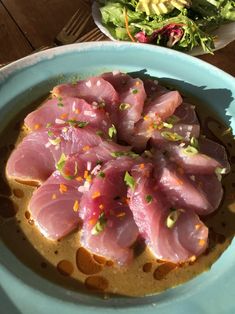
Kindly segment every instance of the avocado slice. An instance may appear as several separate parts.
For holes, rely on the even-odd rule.
[[[143,12],[144,12],[148,15],[155,15],[153,14],[159,15],[166,14],[170,12],[175,8],[179,9],[180,10],[185,7],[189,7],[191,4],[191,0],[139,0],[138,5],[137,3],[136,11]]]

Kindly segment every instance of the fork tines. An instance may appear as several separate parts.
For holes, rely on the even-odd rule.
[[[77,40],[84,30],[88,23],[91,19],[91,11],[88,6],[83,4],[75,13],[68,22],[63,28],[57,36],[56,35],[55,42],[58,44],[68,44],[73,43]]]
[[[96,28],[94,28],[90,31],[81,37],[77,40],[76,41],[77,43],[82,42],[97,41],[101,40],[105,40],[106,39],[107,41],[107,38],[99,29],[95,27]]]

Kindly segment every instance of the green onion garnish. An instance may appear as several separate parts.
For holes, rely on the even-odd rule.
[[[92,228],[91,233],[93,235],[97,235],[103,231],[107,223],[107,220],[103,211],[99,216],[97,221],[94,227]]]
[[[174,124],[176,123],[180,120],[177,116],[173,115],[169,117],[168,117],[166,121],[167,123],[175,125]]]
[[[173,228],[178,219],[180,215],[180,211],[178,210],[172,210],[167,217],[166,221],[166,225],[169,229]]]
[[[59,144],[61,141],[60,137],[55,138],[57,139],[50,139],[49,137],[49,142],[53,145],[55,146]]]
[[[151,203],[153,198],[152,195],[146,195],[145,199],[147,203]]]
[[[174,142],[183,140],[183,137],[181,136],[177,133],[170,132],[166,131],[162,131],[164,132],[161,132],[161,136],[165,138],[165,139],[170,141],[174,141]]]
[[[98,177],[103,178],[105,177],[105,173],[101,171],[98,173]]]
[[[132,190],[135,188],[135,181],[133,177],[126,171],[124,179],[124,181],[128,187],[129,186]]]
[[[55,136],[54,135],[54,134],[50,129],[47,133],[49,137]]]
[[[131,151],[127,152],[123,152],[119,151],[120,152],[116,151],[118,152],[112,152],[109,154],[113,157],[120,157],[125,156],[135,158],[139,157],[139,154],[137,154]]]
[[[115,124],[112,124],[112,128],[111,126],[108,130],[109,137],[111,138],[118,133],[117,132],[117,131],[114,125]]]
[[[104,132],[103,134],[103,131],[99,130],[97,132],[96,130],[96,134],[99,136],[103,136]]]
[[[130,108],[130,104],[126,103],[121,103],[119,107],[120,110],[122,111],[126,110]]]
[[[222,179],[222,174],[225,174],[226,172],[226,168],[224,168],[216,167],[215,172],[216,175],[219,181],[223,180]]]
[[[187,148],[182,149],[182,151],[185,155],[192,156],[198,154],[198,152],[197,148],[194,147],[189,145],[190,146],[185,147]]]
[[[192,137],[190,140],[190,142],[191,146],[196,147],[194,148],[199,149],[199,143],[197,139],[198,138]]]
[[[163,122],[163,127],[171,129],[172,127],[173,129],[173,124],[169,123]]]
[[[77,127],[79,128],[83,128],[89,124],[89,122],[82,121],[72,120],[65,120],[66,124],[67,123],[71,126]]]

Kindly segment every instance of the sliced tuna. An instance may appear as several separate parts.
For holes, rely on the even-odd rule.
[[[230,170],[230,165],[228,159],[227,153],[226,152],[225,147],[207,138],[200,138],[199,144],[200,152],[207,155],[212,158],[213,158],[219,163],[219,167],[222,168],[224,168],[226,173],[228,173]]]
[[[67,180],[56,170],[41,187],[34,192],[29,204],[29,209],[31,212],[35,224],[46,238],[53,240],[57,240],[65,236],[78,227],[78,226],[81,221],[79,218],[79,213],[80,199],[82,194],[78,191],[78,187],[83,183],[76,180]]]
[[[85,100],[72,97],[60,97],[47,100],[37,109],[29,114],[24,121],[26,126],[33,131],[42,129],[46,127],[47,125],[58,124],[62,125],[68,123],[73,123],[86,122],[92,127],[99,129],[103,132],[107,134],[109,128],[112,124],[109,118],[103,108],[98,108],[97,106],[93,106],[87,103]]]
[[[135,241],[138,235],[138,229],[134,221],[133,216],[129,208],[127,198],[127,186],[124,181],[125,172],[130,170],[135,162],[134,158],[120,157],[105,164],[101,171],[93,181],[90,190],[84,194],[81,203],[81,216],[84,222],[83,224],[81,240],[83,246],[94,253],[108,258],[114,260],[120,264],[124,264],[130,262],[133,256],[133,252],[130,247]]]
[[[156,142],[164,140],[161,135],[161,132],[166,131],[172,131],[164,127],[165,120],[169,117],[173,115],[177,107],[182,103],[182,99],[180,95],[177,91],[171,91],[167,90],[160,93],[160,95],[157,93],[156,97],[147,104],[144,108],[143,113],[143,117],[140,121],[135,124],[135,136],[130,144],[141,151],[145,148],[148,141],[152,136]]]
[[[91,77],[85,80],[81,80],[74,84],[62,84],[57,86],[52,89],[52,95],[58,97],[76,97],[81,98],[95,106],[101,107],[105,109],[109,113],[113,120],[115,120],[119,102],[119,95],[111,84],[107,81],[102,78],[103,77]]]
[[[161,161],[161,166],[159,162],[155,172],[159,187],[171,205],[175,206],[175,205],[181,208],[184,208],[195,211],[198,214],[202,215],[206,215],[216,210],[222,198],[223,192],[222,187],[220,182],[215,175],[200,176],[200,180],[199,177],[194,175],[190,176],[186,175],[182,169],[177,167],[174,163],[164,162]],[[212,199],[211,197],[210,186],[213,186],[216,192]]]
[[[145,164],[144,170],[139,168],[141,167],[136,166],[132,169],[131,173],[135,180],[136,185],[134,190],[129,189],[130,202],[129,205],[134,217],[136,223],[141,233],[152,252],[158,259],[175,263],[182,263],[194,259],[202,253],[207,248],[208,231],[207,227],[203,224],[195,213],[189,210],[174,208],[170,208],[170,205],[159,190],[154,179],[149,175],[153,169],[153,164]],[[174,220],[170,217],[175,217]]]
[[[134,124],[140,120],[143,109],[144,104],[146,97],[143,81],[139,79],[134,79],[130,76],[126,74],[122,73],[115,73],[111,72],[109,73],[104,73],[102,76],[104,79],[112,84],[119,95],[119,109],[117,114],[118,116],[118,122],[117,126],[119,139],[120,139],[130,144],[130,136],[133,136],[134,128]]]
[[[22,181],[36,181],[43,182],[50,176],[55,169],[56,164],[59,160],[62,154],[68,155],[76,153],[89,151],[93,147],[99,145],[103,141],[101,137],[95,134],[94,129],[87,126],[83,128],[78,128],[69,126],[71,127],[53,127],[29,134],[23,140],[12,153],[7,163],[6,170],[7,176],[16,178]]]

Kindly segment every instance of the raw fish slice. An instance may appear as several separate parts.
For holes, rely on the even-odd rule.
[[[133,158],[121,157],[114,160],[107,162],[101,170],[102,171],[92,182],[90,190],[82,196],[80,213],[84,221],[82,231],[81,241],[83,246],[94,253],[101,255],[114,260],[120,264],[124,264],[130,262],[133,256],[133,252],[130,247],[135,241],[138,235],[138,229],[135,223],[131,212],[127,203],[127,187],[124,181],[125,172],[130,170],[136,162]],[[98,233],[94,234],[97,227],[97,222],[100,221],[102,227]]]
[[[123,154],[130,152],[131,148],[130,146],[123,146],[111,141],[104,141],[100,144],[92,148],[86,152],[82,154],[79,154],[80,158],[85,161],[90,162],[92,163],[92,167],[97,164],[105,162],[115,158],[115,154],[120,154],[125,153]]]
[[[119,95],[120,106],[117,114],[118,116],[118,122],[117,126],[119,139],[126,141],[128,144],[130,141],[130,136],[133,136],[134,128],[134,124],[141,119],[141,115],[143,110],[144,103],[146,98],[146,95],[143,83],[140,79],[134,79],[130,76],[126,74],[122,73],[104,73],[102,76],[104,79],[112,84]]]
[[[169,132],[178,134],[182,137],[187,141],[193,136],[197,138],[200,132],[200,126],[193,106],[189,104],[184,103],[177,107],[173,116],[168,117],[165,122],[168,122],[168,128],[164,126],[162,118],[157,116],[152,118],[151,119],[151,115],[145,115],[144,119],[140,120],[135,126],[135,131],[136,133],[133,142],[131,143],[136,149],[142,150],[145,148],[148,141],[151,137],[151,144],[156,147],[164,144],[168,141],[161,135],[163,131],[164,132]]]
[[[22,142],[14,149],[9,158],[7,162],[6,169],[6,173],[7,177],[13,178],[22,181],[33,181],[42,182],[46,180],[52,173],[55,169],[55,162],[53,156],[48,148],[45,146],[48,141],[48,136],[46,131],[42,132],[38,132],[32,133],[24,138]]]
[[[53,240],[57,240],[65,236],[78,227],[79,223],[81,222],[79,218],[79,207],[80,199],[82,194],[78,191],[78,187],[83,183],[76,180],[67,180],[56,170],[43,185],[34,192],[29,204],[29,209],[31,212],[33,220],[40,231],[46,238]]]
[[[62,124],[69,120],[69,121],[74,122],[79,121],[88,122],[90,126],[97,128],[106,133],[108,132],[109,127],[111,127],[111,122],[109,118],[106,114],[103,108],[98,108],[87,103],[85,100],[72,97],[61,97],[60,99],[56,98],[50,99],[44,102],[39,108],[32,112],[26,117],[24,121],[26,126],[33,131],[44,128],[49,124],[55,124],[57,123]]]
[[[200,181],[197,176],[187,176],[181,168],[177,168],[177,166],[168,162],[161,160],[157,167],[155,172],[155,176],[157,179],[158,185],[161,190],[165,195],[170,204],[174,206],[175,205],[180,208],[184,208],[195,211],[198,215],[207,215],[217,209],[222,197],[223,193],[222,187],[220,182],[215,175],[200,176]],[[217,193],[211,197],[211,187],[212,185]]]
[[[97,105],[99,107],[104,107],[106,111],[111,115],[112,120],[115,120],[116,115],[115,114],[118,108],[119,96],[112,85],[107,81],[102,78],[103,77],[91,77],[85,80],[78,81],[76,84],[62,84],[54,87],[52,91],[52,95],[59,97],[59,96],[63,97],[67,96],[68,97],[76,97],[81,98],[85,100],[93,105]]]
[[[219,163],[219,167],[224,168],[226,173],[228,173],[230,170],[230,166],[225,148],[225,147],[207,138],[200,138],[199,142],[200,152],[209,156],[212,158],[214,158]]]
[[[170,213],[169,204],[163,197],[156,185],[156,181],[149,177],[150,174],[153,168],[152,164],[145,164],[144,170],[136,166],[132,169],[131,173],[135,180],[136,184],[134,190],[129,189],[130,202],[129,205],[134,217],[136,223],[139,228],[140,232],[153,253],[158,259],[168,261],[175,263],[182,263],[195,258],[195,257],[200,255],[207,248],[208,229],[200,220],[196,214],[189,210],[178,210],[179,215],[178,218],[171,228],[167,227],[167,218]]]
[[[146,121],[149,121],[150,124],[154,122],[157,118],[161,118],[164,122],[167,118],[174,114],[175,111],[177,107],[181,105],[182,101],[182,99],[178,91],[171,91],[165,90],[167,91],[163,94],[159,95],[157,93],[156,98],[155,98],[150,101],[150,103],[145,106],[143,111],[143,115],[146,117]]]
[[[177,122],[173,123],[173,128],[169,130],[176,133],[180,135],[187,141],[192,137],[198,138],[200,133],[200,125],[195,110],[195,106],[191,104],[183,102],[180,106],[175,109],[174,116],[176,117],[176,121]]]
[[[170,91],[167,88],[159,84],[160,83],[156,80],[148,79],[143,79],[144,85],[145,90],[147,97],[146,103],[148,103],[154,98],[161,95],[162,94],[166,93],[166,91]]]
[[[222,200],[223,195],[223,191],[221,182],[220,182],[215,174],[209,175],[204,175],[196,174],[198,175],[190,176],[190,177],[195,183],[196,181],[196,185],[206,196],[208,201],[214,210],[218,209],[219,206]]]
[[[51,127],[47,130],[43,130],[29,134],[23,140],[12,153],[7,163],[6,170],[7,176],[16,178],[22,181],[36,181],[43,182],[50,176],[55,169],[56,164],[59,160],[62,154],[68,155],[76,153],[89,151],[93,147],[98,145],[103,142],[103,139],[99,136],[95,134],[95,130],[87,126],[83,128],[77,128],[69,126],[71,127]]]
[[[104,141],[97,146],[93,147],[86,152],[77,153],[69,156],[64,156],[63,168],[64,176],[71,177],[78,176],[78,172],[82,174],[83,178],[83,172],[87,170],[87,175],[94,174],[98,173],[102,165],[106,162],[116,158],[114,154],[117,153],[129,154],[130,146],[122,146],[110,141]]]
[[[167,154],[167,155],[171,161],[173,161],[179,165],[186,172],[190,174],[214,174],[216,170],[218,167],[222,168],[221,164],[215,159],[208,156],[199,152],[194,154],[190,153],[187,153],[187,145],[184,146],[186,147],[181,147],[177,145],[171,144],[166,144],[168,145],[164,145],[164,149]]]
[[[230,168],[226,152],[224,147],[219,144],[203,137],[199,139],[198,147],[197,148],[198,152],[194,153],[189,151],[188,153],[187,149],[188,145],[181,147],[178,145],[169,142],[166,144],[160,146],[166,152],[168,157],[171,161],[176,162],[179,166],[183,168],[185,172],[193,174],[215,174],[219,168],[225,173],[229,172]]]

